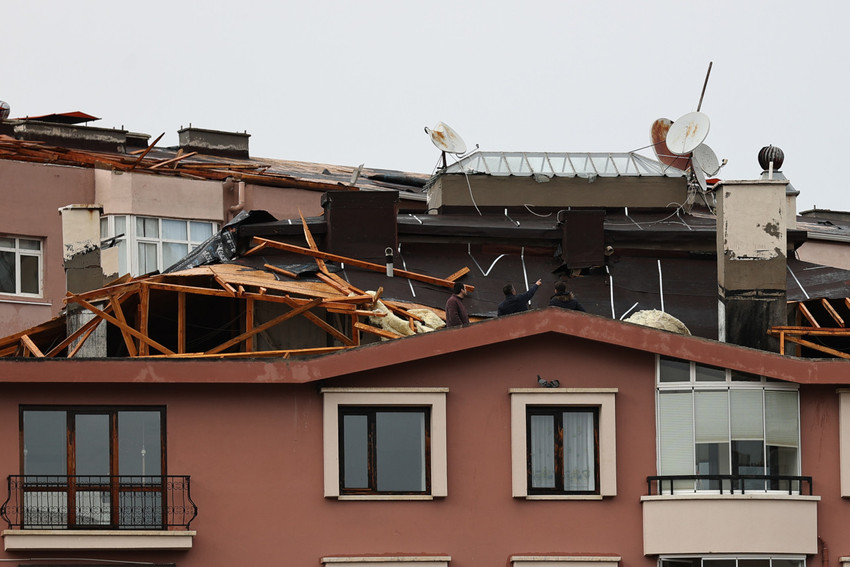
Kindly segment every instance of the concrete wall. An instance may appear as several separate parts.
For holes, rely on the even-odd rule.
[[[63,166],[47,166],[40,164],[7,160],[0,160],[0,187],[5,203],[0,212],[0,234],[44,238],[43,261],[43,298],[25,298],[0,294],[0,336],[6,336],[43,322],[58,314],[63,305],[61,299],[65,294],[65,276],[63,266],[62,226],[58,209],[70,204],[93,202],[94,173],[92,169]]]

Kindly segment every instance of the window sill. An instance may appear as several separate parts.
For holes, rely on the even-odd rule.
[[[4,530],[2,533],[5,551],[42,550],[71,550],[75,549],[98,550],[134,550],[138,549],[155,550],[183,550],[191,548],[196,531],[146,530]]]
[[[336,497],[337,500],[344,501],[427,501],[435,499],[434,495],[417,495],[395,494],[390,494],[370,495],[364,494],[362,495],[340,495]]]
[[[585,501],[592,500],[603,500],[603,495],[593,494],[595,495],[535,495],[519,496],[519,498],[523,498],[526,500],[539,500],[543,501],[548,500],[554,500],[558,501],[565,500],[581,500]]]
[[[19,304],[43,306],[52,307],[52,301],[39,297],[28,296],[8,295],[0,296],[0,303]]]
[[[798,501],[802,500],[821,501],[821,496],[790,494],[786,492],[754,492],[730,494],[727,493],[723,494],[707,492],[708,493],[696,493],[691,492],[687,493],[656,495],[645,495],[640,497],[642,502],[663,500],[740,500],[793,500]]]

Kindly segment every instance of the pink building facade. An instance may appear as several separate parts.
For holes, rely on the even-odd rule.
[[[581,313],[548,308],[305,360],[0,360],[0,449],[9,486],[4,507],[3,560],[86,564],[95,560],[188,566],[228,565],[472,566],[549,567],[692,565],[719,567],[842,566],[850,551],[847,465],[850,368],[845,362],[803,360],[661,331]]]

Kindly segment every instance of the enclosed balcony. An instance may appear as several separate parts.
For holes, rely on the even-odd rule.
[[[129,549],[184,549],[190,547],[194,532],[190,531],[190,525],[197,515],[197,507],[190,497],[190,476],[178,475],[147,476],[131,475],[13,475],[8,477],[8,495],[0,510],[0,514],[10,528],[3,532],[5,549]]]
[[[821,498],[812,494],[812,478],[807,476],[767,475],[675,475],[647,477],[648,494],[641,498],[643,511],[644,555],[661,555],[684,554],[690,555],[759,553],[764,554],[813,554],[817,552],[817,503]]]

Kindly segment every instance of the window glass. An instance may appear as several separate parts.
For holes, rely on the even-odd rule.
[[[162,236],[164,240],[179,240],[184,241],[188,240],[186,221],[169,219],[162,219]]]
[[[726,370],[722,368],[697,364],[695,366],[695,378],[697,382],[705,381],[722,382],[726,382]]]
[[[426,408],[381,409],[375,408],[340,407],[341,435],[339,446],[341,454],[341,488],[359,493],[369,492],[388,493],[414,493],[425,492],[429,489],[427,474],[427,448],[428,426],[430,411]]]
[[[110,429],[109,416],[104,414],[76,414],[75,419],[74,444],[76,449],[75,454],[76,475],[85,475],[77,480],[82,484],[100,484],[106,481],[100,478],[88,478],[84,476],[108,476],[110,472],[110,446],[109,433]]]
[[[377,472],[377,488],[379,492],[421,492],[426,489],[425,478],[425,412],[377,412],[376,419],[377,452],[376,456]]]
[[[26,411],[23,415],[23,443],[24,475],[67,475],[66,438],[67,425],[65,411]]]
[[[0,237],[0,247],[6,248],[10,248],[14,249],[15,247],[15,239],[6,237]]]
[[[597,458],[596,410],[581,408],[552,408],[528,406],[526,411],[528,423],[527,460],[530,464],[528,491],[542,493],[557,492],[562,493],[593,492],[597,490]]]
[[[109,219],[105,216],[100,218],[100,236],[102,240],[103,240],[109,237],[108,223]]]
[[[186,256],[188,252],[187,244],[165,242],[162,244],[163,266],[163,270],[173,265]]]
[[[122,215],[114,217],[115,231],[115,236],[126,235],[126,217]]]
[[[136,217],[136,237],[153,238],[158,238],[159,234],[158,219],[146,217]]]
[[[662,382],[690,382],[690,362],[681,360],[661,357],[660,362],[660,371],[659,380]]]
[[[589,411],[572,411],[562,413],[563,424],[564,490],[569,492],[576,491],[596,491],[594,413]]]
[[[41,250],[41,245],[40,241],[36,240],[28,239],[19,239],[19,245],[21,249],[30,250]]]
[[[532,488],[555,488],[555,434],[554,415],[531,415],[530,420],[530,435],[531,441],[529,445],[531,466],[531,477],[530,482]]]
[[[118,474],[125,475],[156,476],[162,471],[161,455],[161,414],[157,411],[118,411],[118,444],[119,466]],[[143,479],[142,482],[156,482],[156,479]],[[139,479],[131,479],[130,482],[139,482]]]
[[[142,274],[153,272],[157,270],[157,244],[138,242],[138,257],[139,269]]]
[[[199,243],[206,240],[212,236],[212,224],[208,222],[202,222],[192,221],[190,224],[190,237],[193,242]]]
[[[15,253],[13,252],[0,251],[0,292],[7,293],[16,293],[16,268]]]
[[[758,375],[738,371],[734,370],[730,370],[731,380],[741,382],[760,382],[762,378]]]
[[[22,255],[20,257],[20,270],[21,286],[20,293],[35,294],[40,294],[39,284],[40,280],[39,271],[40,258],[36,256]]]
[[[368,428],[366,415],[342,415],[343,437],[342,447],[344,468],[343,475],[343,488],[363,489],[369,487],[368,468]]]

